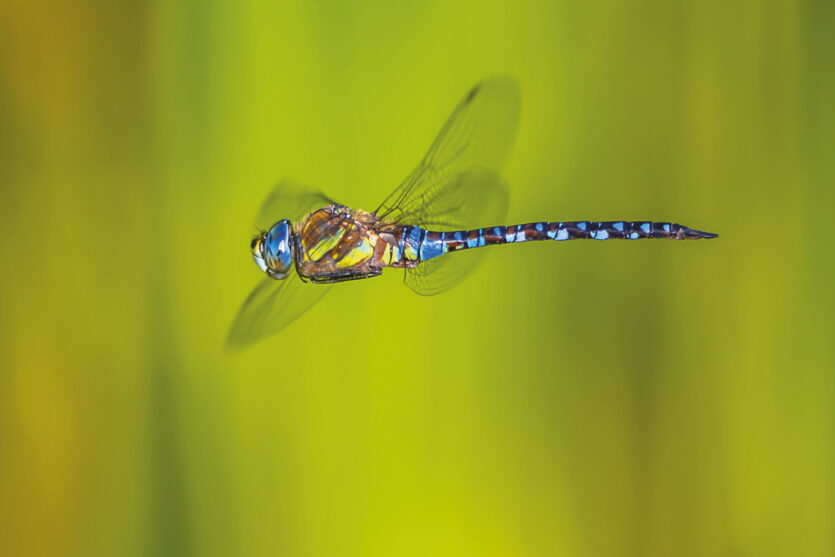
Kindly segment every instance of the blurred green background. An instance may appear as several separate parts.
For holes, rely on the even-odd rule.
[[[694,1],[480,2],[135,2],[2,0],[0,18],[0,555],[565,556],[835,555],[835,373],[832,229],[835,218],[835,5],[830,2]],[[486,264],[464,286],[432,299],[413,295],[396,269],[377,279],[343,284],[287,330],[240,354],[225,354],[222,343],[235,312],[259,276],[248,250],[253,217],[272,184],[284,176],[321,187],[346,204],[371,210],[416,164],[457,102],[476,81],[500,71],[518,76],[523,92],[522,126],[506,171],[511,183],[510,221],[608,219],[670,220],[722,234],[712,242],[569,242],[493,248]]]

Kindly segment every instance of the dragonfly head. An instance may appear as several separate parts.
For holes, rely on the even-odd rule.
[[[293,246],[291,225],[288,219],[284,219],[275,224],[266,232],[252,240],[251,247],[253,258],[260,269],[272,278],[279,280],[286,278],[292,270],[293,264]]]

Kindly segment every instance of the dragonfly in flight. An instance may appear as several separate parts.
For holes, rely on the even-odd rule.
[[[453,287],[474,271],[481,258],[453,256],[454,252],[493,245],[545,240],[592,240],[661,238],[683,240],[714,238],[718,235],[669,222],[611,221],[534,222],[507,226],[498,224],[505,218],[508,201],[507,185],[500,170],[513,142],[519,117],[520,97],[518,83],[510,77],[495,77],[477,84],[458,105],[418,166],[374,211],[368,212],[338,204],[318,190],[287,181],[280,182],[264,202],[257,221],[262,231],[251,242],[252,258],[265,276],[243,303],[229,332],[228,345],[244,346],[285,327],[319,301],[333,283],[379,276],[385,267],[402,268],[406,285],[420,295],[433,295]],[[484,228],[466,228],[474,223],[494,224]]]

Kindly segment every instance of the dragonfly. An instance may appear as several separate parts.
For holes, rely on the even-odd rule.
[[[500,75],[483,81],[472,88],[452,113],[418,166],[371,212],[339,204],[319,190],[287,180],[281,181],[264,201],[258,216],[259,233],[250,242],[250,251],[257,266],[265,276],[244,301],[231,327],[227,343],[231,347],[243,347],[284,328],[316,304],[334,283],[380,276],[385,268],[403,268],[405,285],[420,295],[436,295],[462,282],[477,269],[487,246],[549,240],[562,241],[581,239],[657,239],[690,240],[714,238],[719,235],[668,222],[634,221],[564,221],[501,225],[508,207],[508,187],[501,170],[515,138],[520,109],[520,89],[515,79]],[[465,258],[452,253],[466,250],[478,250]],[[474,223],[490,224],[481,228],[469,228]]]

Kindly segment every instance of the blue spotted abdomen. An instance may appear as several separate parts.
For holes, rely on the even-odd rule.
[[[539,222],[507,226],[498,226],[462,231],[440,232],[425,230],[419,227],[404,227],[401,239],[401,253],[406,262],[426,260],[459,250],[497,244],[518,243],[526,241],[592,239],[598,240],[619,239],[635,240],[639,239],[660,238],[680,240],[714,238],[716,234],[691,229],[675,223],[640,221],[572,221],[570,222]]]

